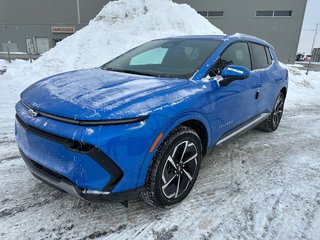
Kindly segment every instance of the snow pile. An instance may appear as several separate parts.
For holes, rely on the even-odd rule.
[[[289,82],[288,97],[288,101],[289,105],[292,104],[296,104],[313,103],[314,101],[319,102],[320,84],[320,72],[310,71],[308,75],[306,75],[306,70],[300,70],[294,65],[286,65],[288,69],[289,73]]]
[[[0,60],[0,67],[1,67],[7,64],[7,62],[5,60],[1,59]]]
[[[8,68],[7,73],[0,78],[6,77],[11,82],[16,82],[19,87],[19,92],[35,81],[50,75],[75,69],[95,67],[99,66],[118,55],[142,43],[152,39],[159,38],[182,35],[205,34],[223,34],[221,30],[212,25],[209,21],[204,18],[188,5],[184,4],[178,4],[168,0],[119,0],[108,3],[94,19],[90,21],[89,25],[78,31],[71,36],[58,43],[56,47],[43,54],[38,60],[31,64],[27,62],[23,65],[16,66],[12,69]]]
[[[6,70],[6,65],[8,64],[7,61],[0,59],[0,74],[4,71]]]

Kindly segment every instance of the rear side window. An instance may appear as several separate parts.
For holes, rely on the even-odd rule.
[[[216,63],[222,65],[218,67],[221,69],[228,65],[236,65],[245,67],[249,69],[250,71],[251,67],[251,63],[250,56],[248,45],[246,42],[239,42],[233,44],[225,50],[222,54],[219,61]]]
[[[253,58],[253,69],[261,69],[266,68],[269,66],[267,57],[265,49],[266,48],[262,45],[251,43],[252,52]]]

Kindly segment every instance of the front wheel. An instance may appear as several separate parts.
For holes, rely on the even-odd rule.
[[[145,188],[141,195],[142,198],[148,203],[154,206],[161,207],[169,206],[177,203],[183,200],[190,192],[197,178],[202,158],[202,149],[201,141],[197,133],[190,128],[183,126],[179,126],[172,131],[160,146],[155,155],[152,162],[147,175]]]
[[[275,131],[278,127],[280,123],[283,113],[284,108],[284,104],[285,98],[283,93],[281,91],[280,94],[278,96],[272,112],[268,118],[262,122],[259,126],[260,129],[264,131],[269,132]]]

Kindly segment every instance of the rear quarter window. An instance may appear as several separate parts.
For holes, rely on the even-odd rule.
[[[269,47],[265,47],[265,49],[267,56],[268,64],[271,65],[272,64],[272,60],[273,60],[271,55]]]

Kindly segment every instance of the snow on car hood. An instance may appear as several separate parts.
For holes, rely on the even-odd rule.
[[[172,105],[173,101],[177,101],[183,97],[186,93],[181,88],[181,86],[188,84],[188,80],[160,78],[108,71],[96,68],[98,69],[90,69],[74,71],[55,75],[42,80],[32,85],[21,93],[21,98],[27,105],[36,110],[62,117],[70,118],[78,120],[95,120],[137,117],[148,113],[154,109],[164,105]],[[172,100],[162,93],[167,92],[174,96]],[[177,94],[171,94],[172,91],[177,92]]]

